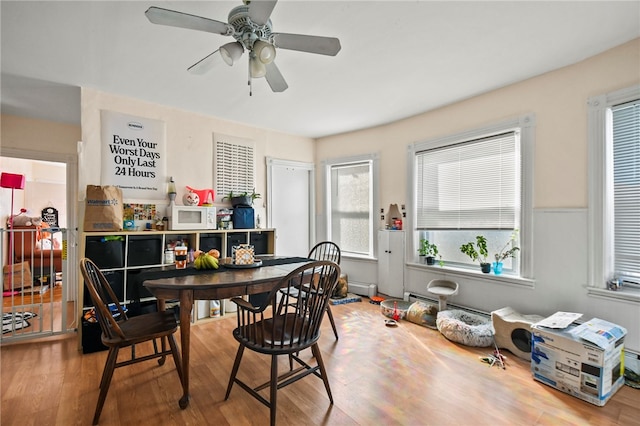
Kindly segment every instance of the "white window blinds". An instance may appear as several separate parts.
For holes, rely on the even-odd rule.
[[[416,153],[416,180],[417,229],[422,230],[503,229],[513,229],[518,227],[521,202],[520,155],[519,132],[515,130],[482,138]]]
[[[367,161],[356,163],[334,165],[330,167],[330,231],[331,239],[339,245],[343,252],[362,254],[369,254],[371,250],[372,188],[372,161]]]
[[[214,165],[215,169],[216,194],[223,198],[233,191],[236,195],[245,192],[251,193],[255,187],[254,174],[255,167],[254,162],[254,148],[252,142],[239,142],[223,136],[216,136],[214,145],[215,149]]]
[[[613,155],[613,187],[614,223],[614,267],[616,275],[635,282],[640,282],[640,100],[612,107]]]

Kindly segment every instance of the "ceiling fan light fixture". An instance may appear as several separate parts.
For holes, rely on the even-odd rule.
[[[220,53],[224,61],[227,65],[232,66],[241,56],[244,50],[241,43],[237,41],[231,42],[224,45],[219,48]]]
[[[258,60],[256,56],[252,55],[249,62],[250,68],[250,74],[251,78],[260,78],[266,76],[266,68],[265,64]]]
[[[261,40],[257,40],[253,45],[253,51],[258,59],[265,65],[272,63],[275,59],[276,53],[275,47],[271,44],[267,42]]]

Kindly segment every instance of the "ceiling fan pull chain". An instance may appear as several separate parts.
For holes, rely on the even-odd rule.
[[[248,63],[248,85],[250,90],[249,91],[250,96],[252,96],[252,89],[251,66],[251,62],[249,58]]]

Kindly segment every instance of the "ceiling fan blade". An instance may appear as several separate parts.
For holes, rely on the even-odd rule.
[[[260,26],[265,25],[268,21],[271,14],[278,0],[252,0],[249,4],[248,10],[248,14],[251,21]]]
[[[281,92],[285,91],[288,87],[288,85],[277,67],[274,62],[272,62],[266,65],[266,71],[265,78],[267,81],[273,92]]]
[[[193,74],[200,75],[204,74],[210,70],[215,66],[217,60],[222,58],[219,54],[219,50],[216,50],[188,68],[188,72]]]
[[[273,36],[274,43],[277,48],[287,49],[312,53],[334,56],[340,51],[341,47],[339,39],[332,37],[326,37],[306,35],[282,33],[274,33]]]
[[[226,23],[198,16],[152,6],[145,13],[150,22],[155,24],[171,26],[208,32],[225,35],[232,35],[234,30],[232,26]]]

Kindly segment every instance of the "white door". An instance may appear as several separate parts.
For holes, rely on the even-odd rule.
[[[314,233],[315,222],[313,218],[314,207],[314,167],[312,163],[303,163],[267,158],[267,216],[267,226],[276,230],[276,241],[275,254],[281,256],[307,256]]]

